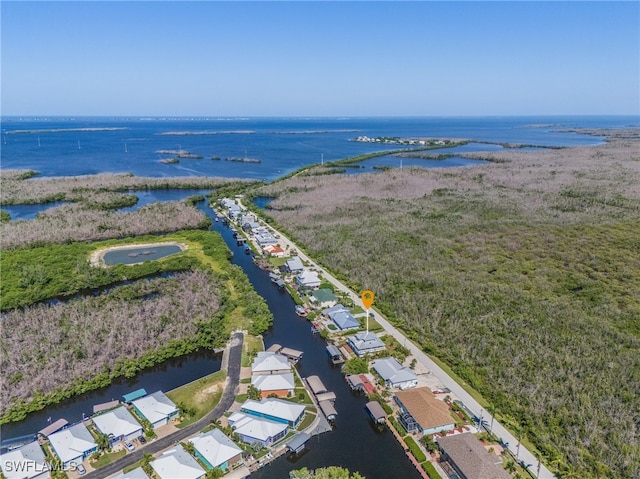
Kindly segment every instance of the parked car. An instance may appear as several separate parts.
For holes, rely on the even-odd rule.
[[[77,466],[76,464],[76,470],[78,473],[78,474],[82,475],[86,473],[86,470],[82,464],[78,464]]]
[[[127,450],[132,451],[135,449],[134,445],[130,442],[126,440],[124,444]]]
[[[141,444],[145,444],[147,442],[144,436],[142,435],[138,436],[138,440]]]

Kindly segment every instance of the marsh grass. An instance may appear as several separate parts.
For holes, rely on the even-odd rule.
[[[444,363],[497,407],[501,419],[508,425],[524,427],[526,436],[559,471],[572,467],[584,478],[603,477],[636,478],[640,467],[640,434],[637,427],[640,402],[640,173],[638,130],[610,132],[607,144],[590,147],[533,151],[508,150],[484,155],[488,165],[455,169],[397,169],[375,174],[318,176],[300,175],[261,188],[256,194],[275,197],[266,213],[310,253],[357,290],[365,288],[376,291],[376,307],[421,346]]]

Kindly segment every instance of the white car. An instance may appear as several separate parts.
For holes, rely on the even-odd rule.
[[[127,450],[132,451],[135,449],[134,445],[130,442],[126,440],[124,444]]]
[[[76,470],[80,476],[86,473],[86,470],[82,464],[78,464],[77,466],[76,464]]]

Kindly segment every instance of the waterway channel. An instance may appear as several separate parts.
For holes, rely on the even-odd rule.
[[[258,293],[265,299],[274,317],[274,325],[263,335],[266,348],[275,343],[302,351],[304,355],[297,368],[302,378],[317,374],[329,390],[336,394],[335,406],[338,414],[333,431],[314,436],[307,444],[307,450],[294,460],[283,455],[252,475],[257,478],[286,478],[291,470],[307,467],[311,469],[333,465],[346,467],[367,477],[379,479],[400,477],[409,479],[420,477],[391,433],[388,429],[379,430],[372,424],[364,410],[367,398],[351,391],[339,369],[330,362],[325,349],[327,343],[318,335],[312,334],[309,321],[295,315],[293,299],[286,293],[279,290],[270,280],[267,273],[254,265],[251,255],[244,254],[243,248],[238,246],[229,227],[215,221],[213,211],[202,201],[197,206],[212,219],[214,230],[220,233],[233,253],[233,263],[241,267]],[[52,421],[62,417],[73,423],[92,413],[92,405],[119,398],[126,393],[142,387],[149,392],[160,390],[167,391],[220,369],[221,356],[210,351],[200,351],[183,357],[171,359],[144,371],[130,379],[120,378],[107,387],[64,401],[59,404],[31,414],[23,421],[1,425],[3,439],[32,434],[46,426],[50,417]]]

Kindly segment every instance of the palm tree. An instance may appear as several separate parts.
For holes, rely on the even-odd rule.
[[[103,452],[109,449],[110,447],[110,443],[108,435],[99,432],[97,435],[96,439],[96,443],[99,451]]]
[[[521,442],[523,432],[523,428],[518,425],[513,427],[513,429],[517,439],[516,460],[519,460],[519,453]]]
[[[533,454],[538,461],[537,466],[536,478],[537,476],[539,479],[540,474],[541,462],[541,454],[539,451],[535,450],[534,449]]]

